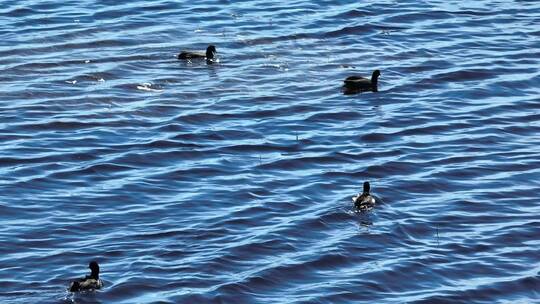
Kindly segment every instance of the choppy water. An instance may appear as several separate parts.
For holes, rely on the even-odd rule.
[[[540,203],[540,3],[536,1],[287,1],[128,1],[3,1],[0,7],[0,244],[0,303],[330,303],[532,303],[540,301]],[[70,280],[86,274],[88,261],[98,259],[106,286],[102,291],[73,297],[65,291]],[[353,74],[369,75],[375,68],[382,71],[379,94],[342,95],[342,79]],[[353,213],[350,199],[367,179],[382,203],[369,213]],[[210,43],[216,44],[220,63],[180,62],[174,56],[182,49],[203,49]]]

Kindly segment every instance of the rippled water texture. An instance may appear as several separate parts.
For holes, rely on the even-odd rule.
[[[540,2],[536,1],[238,1],[93,1],[2,1],[0,8],[0,242],[0,303],[532,303],[540,301],[540,144]],[[98,292],[73,296],[65,292],[70,279],[85,275],[91,259],[99,260],[106,287]],[[374,69],[382,70],[378,93],[342,94],[342,80],[351,75],[369,76]],[[368,179],[381,202],[371,212],[353,213],[351,199]],[[204,50],[209,43],[216,44],[220,62],[208,66],[204,61],[178,61],[175,56],[182,49]]]

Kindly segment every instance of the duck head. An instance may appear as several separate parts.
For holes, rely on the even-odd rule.
[[[365,194],[369,194],[370,190],[370,184],[367,180],[365,183],[364,181],[363,188],[363,193]]]
[[[96,261],[92,261],[89,263],[89,267],[91,271],[91,277],[97,280],[98,278],[99,280],[99,266],[97,262]]]
[[[210,45],[207,47],[206,54],[206,59],[208,60],[212,60],[215,56],[216,52],[217,54],[216,47],[214,45]]]
[[[381,74],[379,69],[373,71],[371,79],[372,89],[373,92],[377,92],[378,90],[377,83],[378,85],[378,78]]]

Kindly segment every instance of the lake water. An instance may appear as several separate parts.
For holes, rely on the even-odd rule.
[[[248,1],[97,1],[1,1],[0,12],[0,303],[540,303],[540,2],[536,1]],[[71,279],[87,275],[90,260],[100,262],[105,288],[99,292],[73,295],[65,291]],[[369,75],[380,68],[379,92],[344,95],[340,86],[348,75]],[[367,179],[380,202],[371,212],[354,212],[351,200]],[[181,49],[204,50],[209,43],[217,46],[219,62],[209,65],[202,61],[181,62],[175,57]]]

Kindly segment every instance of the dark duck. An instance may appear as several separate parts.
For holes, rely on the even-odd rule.
[[[181,60],[200,59],[206,59],[207,62],[213,62],[214,59],[217,52],[216,49],[217,48],[213,45],[209,45],[206,50],[206,52],[186,51],[182,51],[182,52],[178,54],[177,58]]]
[[[363,192],[356,195],[356,196],[352,197],[352,200],[356,209],[361,210],[366,210],[370,209],[375,205],[376,201],[376,199],[370,193],[370,183],[366,181],[363,185]]]
[[[369,79],[359,76],[353,76],[347,77],[344,81],[344,86],[343,86],[345,94],[351,94],[370,91],[374,92],[378,92],[378,78],[381,74],[379,70],[375,70],[372,74],[371,79]]]
[[[88,291],[102,288],[103,282],[99,278],[99,264],[95,261],[89,262],[89,267],[91,271],[91,274],[84,277],[85,278],[78,279],[72,282],[69,287],[69,291],[72,292]]]

